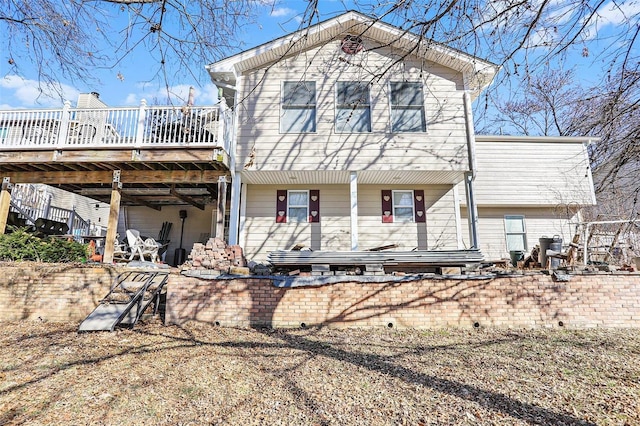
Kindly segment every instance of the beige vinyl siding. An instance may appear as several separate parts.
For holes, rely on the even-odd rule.
[[[477,174],[474,187],[478,206],[516,205],[539,206],[555,206],[561,204],[577,203],[583,205],[593,204],[593,192],[584,144],[558,141],[559,142],[532,142],[503,141],[499,142],[476,142]],[[464,188],[461,184],[462,196],[464,198]]]
[[[350,245],[350,218],[349,185],[248,185],[247,192],[246,217],[245,221],[243,246],[248,260],[265,261],[269,252],[277,250],[286,250],[297,244],[302,244],[314,250],[346,250]],[[277,190],[305,190],[316,189],[320,191],[320,223],[297,223],[293,222],[279,223],[275,222]]]
[[[397,244],[399,250],[427,249],[431,250],[446,249],[456,249],[455,220],[452,187],[445,185],[422,186],[404,185],[362,185],[358,187],[359,241],[359,249],[364,250],[390,244]],[[381,200],[381,190],[425,190],[426,223],[382,223]]]
[[[247,201],[243,243],[248,260],[264,261],[270,251],[289,249],[298,243],[314,250],[350,251],[351,245],[350,194],[348,185],[249,185],[247,189]],[[398,244],[398,250],[411,250],[415,248],[444,249],[456,249],[456,239],[452,189],[449,185],[426,186],[419,187],[404,185],[399,186],[359,185],[358,190],[358,225],[359,249],[364,250],[390,244]],[[320,189],[320,223],[275,223],[277,189]],[[425,190],[426,223],[382,223],[381,214],[381,193],[383,189]]]
[[[530,253],[532,248],[539,243],[539,239],[544,236],[551,237],[557,235],[563,238],[563,245],[569,244],[575,231],[575,226],[565,215],[553,208],[478,208],[478,227],[480,248],[486,260],[495,260],[509,257],[506,246],[506,237],[504,219],[504,215],[522,215],[525,219],[527,242],[527,248],[526,253]],[[461,213],[463,220],[463,235],[466,245],[469,242],[465,208]]]
[[[239,119],[238,142],[238,165],[246,164],[251,148],[255,148],[254,170],[380,170],[398,168],[409,170],[464,170],[467,166],[466,161],[456,161],[466,156],[462,96],[462,74],[433,63],[423,63],[409,56],[403,64],[398,64],[379,81],[374,79],[370,87],[372,133],[336,133],[334,125],[335,111],[335,86],[337,81],[369,81],[378,72],[391,65],[397,58],[397,52],[384,48],[351,56],[341,53],[338,42],[331,43],[273,65],[266,70],[261,69],[246,73],[242,78],[237,109]],[[315,81],[317,94],[317,131],[313,133],[280,133],[280,109],[282,81]],[[424,91],[427,132],[390,134],[389,80],[421,81],[425,84]]]

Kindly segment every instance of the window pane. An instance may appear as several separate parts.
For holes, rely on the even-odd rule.
[[[403,221],[413,221],[414,217],[413,208],[400,207],[396,207],[395,209],[394,207],[394,220]]]
[[[512,234],[514,235],[507,235],[506,237],[507,247],[507,251],[526,251],[525,244],[524,235]]]
[[[393,132],[422,132],[426,131],[426,124],[424,120],[423,111],[420,109],[405,109],[397,108],[392,111]]]
[[[391,82],[391,101],[392,105],[411,106],[417,106],[422,107],[423,103],[422,84],[414,82]]]
[[[505,217],[505,228],[507,233],[524,233],[524,218],[519,217],[515,218],[509,217]]]
[[[289,108],[283,108],[281,119],[281,132],[315,132],[316,128],[316,110],[313,108]]]
[[[368,107],[366,108],[352,108],[338,109],[336,112],[336,131],[341,132],[367,132],[371,131],[370,118],[370,111]]]
[[[337,82],[337,103],[341,105],[369,105],[369,86],[357,82]]]
[[[398,192],[394,192],[394,205],[397,206],[409,206],[413,207],[414,203],[413,202],[413,192],[411,191],[407,191],[403,192],[397,191]]]
[[[284,82],[283,87],[283,105],[315,105],[315,82]]]
[[[305,207],[290,207],[289,210],[289,217],[290,221],[295,222],[307,222],[308,220],[308,209]]]
[[[308,194],[305,190],[305,192],[297,191],[290,191],[288,195],[289,197],[289,205],[292,206],[307,206],[308,204]]]

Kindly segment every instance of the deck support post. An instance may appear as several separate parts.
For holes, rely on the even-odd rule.
[[[112,189],[111,193],[109,214],[107,228],[107,233],[105,243],[105,250],[103,256],[103,263],[112,263],[113,261],[119,214],[121,197],[122,184],[120,180],[120,170],[114,170],[113,175]]]
[[[6,230],[7,221],[10,208],[11,194],[12,185],[9,177],[4,177],[2,183],[0,195],[0,234],[4,234]]]

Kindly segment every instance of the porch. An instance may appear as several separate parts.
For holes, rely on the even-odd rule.
[[[71,108],[68,103],[61,109],[23,110],[0,110],[0,175],[2,179],[2,193],[0,197],[0,231],[4,233],[10,208],[11,190],[16,183],[49,185],[110,204],[104,261],[111,262],[120,206],[142,206],[159,211],[165,206],[192,206],[203,211],[206,205],[216,204],[222,212],[217,216],[223,218],[228,181],[233,123],[232,111],[222,101],[216,106],[147,106],[145,102],[134,108],[115,107]]]

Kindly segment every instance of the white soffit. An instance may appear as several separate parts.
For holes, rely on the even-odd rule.
[[[357,172],[357,180],[359,185],[449,185],[456,184],[462,181],[464,177],[464,173],[460,171],[361,171]],[[350,183],[350,171],[242,171],[242,182],[248,184],[273,185],[342,184],[346,185]]]

